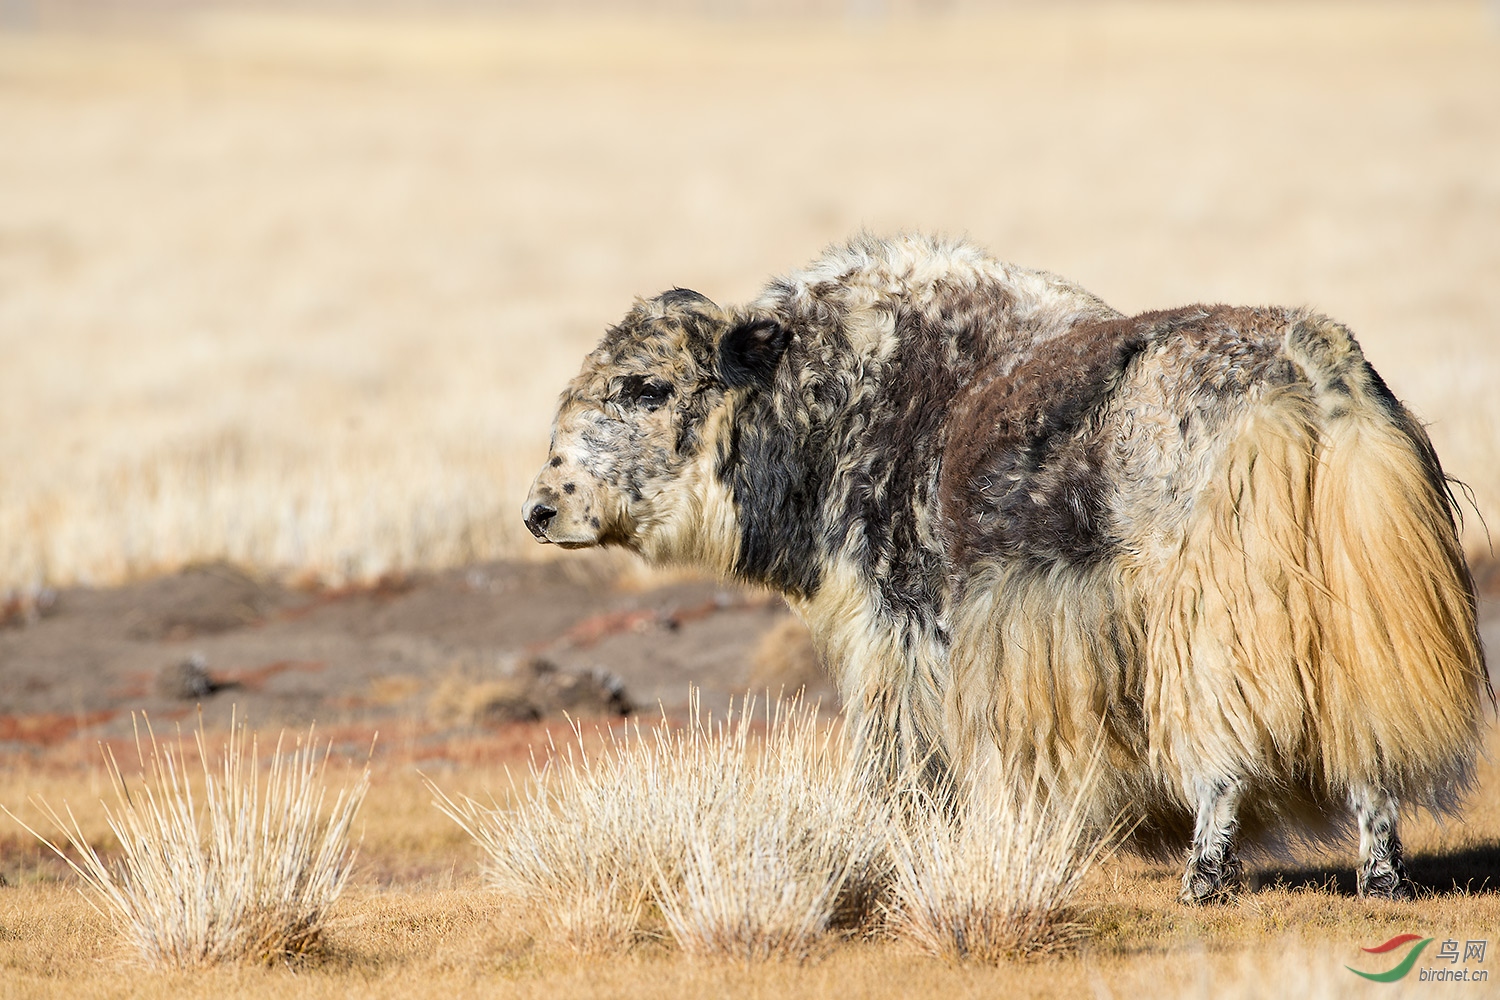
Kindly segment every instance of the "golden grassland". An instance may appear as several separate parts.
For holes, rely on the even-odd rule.
[[[984,14],[874,20],[660,17],[653,20],[298,15],[246,7],[79,35],[0,32],[0,591],[128,578],[211,557],[335,580],[533,551],[515,512],[544,450],[554,397],[586,351],[634,295],[680,284],[732,302],[860,226],[964,232],[1005,258],[1069,275],[1127,312],[1201,300],[1312,303],[1349,324],[1398,393],[1425,419],[1450,470],[1471,485],[1480,510],[1500,525],[1500,101],[1500,28],[1479,2],[1432,3],[1019,5]],[[1465,528],[1471,555],[1488,551],[1473,517]]]
[[[1344,969],[1345,964],[1374,971],[1395,964],[1358,951],[1400,933],[1490,942],[1491,954],[1479,968],[1493,967],[1500,942],[1500,896],[1490,870],[1500,852],[1500,774],[1492,760],[1483,766],[1478,790],[1461,822],[1407,821],[1408,854],[1418,878],[1437,888],[1414,903],[1365,902],[1350,896],[1349,856],[1294,850],[1291,857],[1251,865],[1260,886],[1230,906],[1187,909],[1176,902],[1177,867],[1118,855],[1087,876],[1074,911],[1086,937],[1076,949],[1038,960],[955,965],[924,956],[902,942],[880,939],[834,940],[803,960],[742,962],[688,957],[665,942],[583,955],[552,942],[537,914],[515,907],[477,879],[480,851],[433,803],[413,760],[395,750],[375,756],[371,789],[361,818],[363,841],[351,887],[335,908],[323,951],[294,964],[271,968],[227,966],[187,972],[153,971],[134,965],[107,922],[11,820],[0,818],[0,853],[10,885],[0,888],[0,996],[473,996],[892,996],[921,995],[1051,997],[1152,995],[1161,997],[1406,996],[1434,988],[1411,979],[1394,985],[1365,983]],[[82,764],[83,747],[62,747],[0,776],[0,801],[23,816],[36,816],[29,794],[72,806],[89,841],[108,851],[111,843],[98,800],[110,787],[103,767]],[[456,760],[428,757],[421,764],[446,792],[507,797],[508,773],[473,744],[454,747]],[[364,762],[358,755],[328,773],[332,789],[352,779]],[[1444,987],[1484,996],[1482,986]],[[1433,945],[1421,964],[1434,967]]]

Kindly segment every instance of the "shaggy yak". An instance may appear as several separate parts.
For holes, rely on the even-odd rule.
[[[568,547],[622,545],[656,564],[687,564],[779,591],[807,624],[835,678],[861,744],[888,768],[1009,788],[1073,789],[1097,753],[1105,758],[1090,804],[1097,818],[1138,817],[1137,845],[1158,851],[1188,848],[1183,901],[1221,900],[1243,877],[1236,847],[1289,821],[1324,834],[1351,808],[1359,829],[1361,893],[1399,898],[1411,895],[1397,834],[1398,802],[1451,811],[1471,778],[1487,681],[1452,496],[1426,433],[1373,370],[1346,328],[1307,309],[1194,306],[1127,317],[1060,277],[1007,265],[960,241],[860,237],[769,285],[748,307],[728,308],[681,287],[637,303],[590,355],[560,401],[549,456],[522,510],[536,538]]]

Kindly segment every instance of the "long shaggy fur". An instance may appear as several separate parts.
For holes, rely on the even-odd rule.
[[[550,457],[524,512],[540,539],[575,545],[622,543],[657,561],[687,561],[780,590],[807,622],[836,678],[863,745],[895,774],[920,765],[932,779],[1074,791],[1101,736],[1107,765],[1093,795],[1099,821],[1130,812],[1143,847],[1195,845],[1189,868],[1236,870],[1231,842],[1291,818],[1318,828],[1353,803],[1361,816],[1385,816],[1393,800],[1451,811],[1470,779],[1488,684],[1448,484],[1424,431],[1375,374],[1346,328],[1306,310],[1199,306],[1125,318],[1066,280],[1001,263],[958,241],[859,238],[770,285],[749,307],[728,310],[680,288],[640,303],[605,339],[562,400]]]

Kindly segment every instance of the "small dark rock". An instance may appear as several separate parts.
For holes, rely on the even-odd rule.
[[[166,667],[159,672],[156,679],[157,694],[165,698],[191,701],[201,699],[214,693],[217,687],[205,669],[206,661],[201,654],[195,653],[187,659]]]
[[[517,684],[513,687],[506,682],[495,682],[484,687],[472,710],[472,722],[482,725],[497,725],[506,723],[535,721],[541,718],[542,712],[524,685]]]
[[[621,679],[613,673],[597,667],[579,671],[561,669],[551,661],[544,658],[535,658],[522,664],[519,672],[531,676],[533,696],[543,715],[553,715],[566,712],[571,715],[627,715],[634,708]]]

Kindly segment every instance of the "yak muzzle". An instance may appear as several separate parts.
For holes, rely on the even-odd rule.
[[[523,509],[523,520],[529,531],[538,539],[544,543],[550,541],[546,536],[546,529],[558,512],[556,508],[545,502],[539,500],[528,502]]]
[[[601,544],[601,526],[605,519],[602,499],[593,482],[587,479],[572,480],[549,461],[535,481],[521,509],[522,520],[528,530],[539,542],[559,545],[564,548],[583,548]]]

